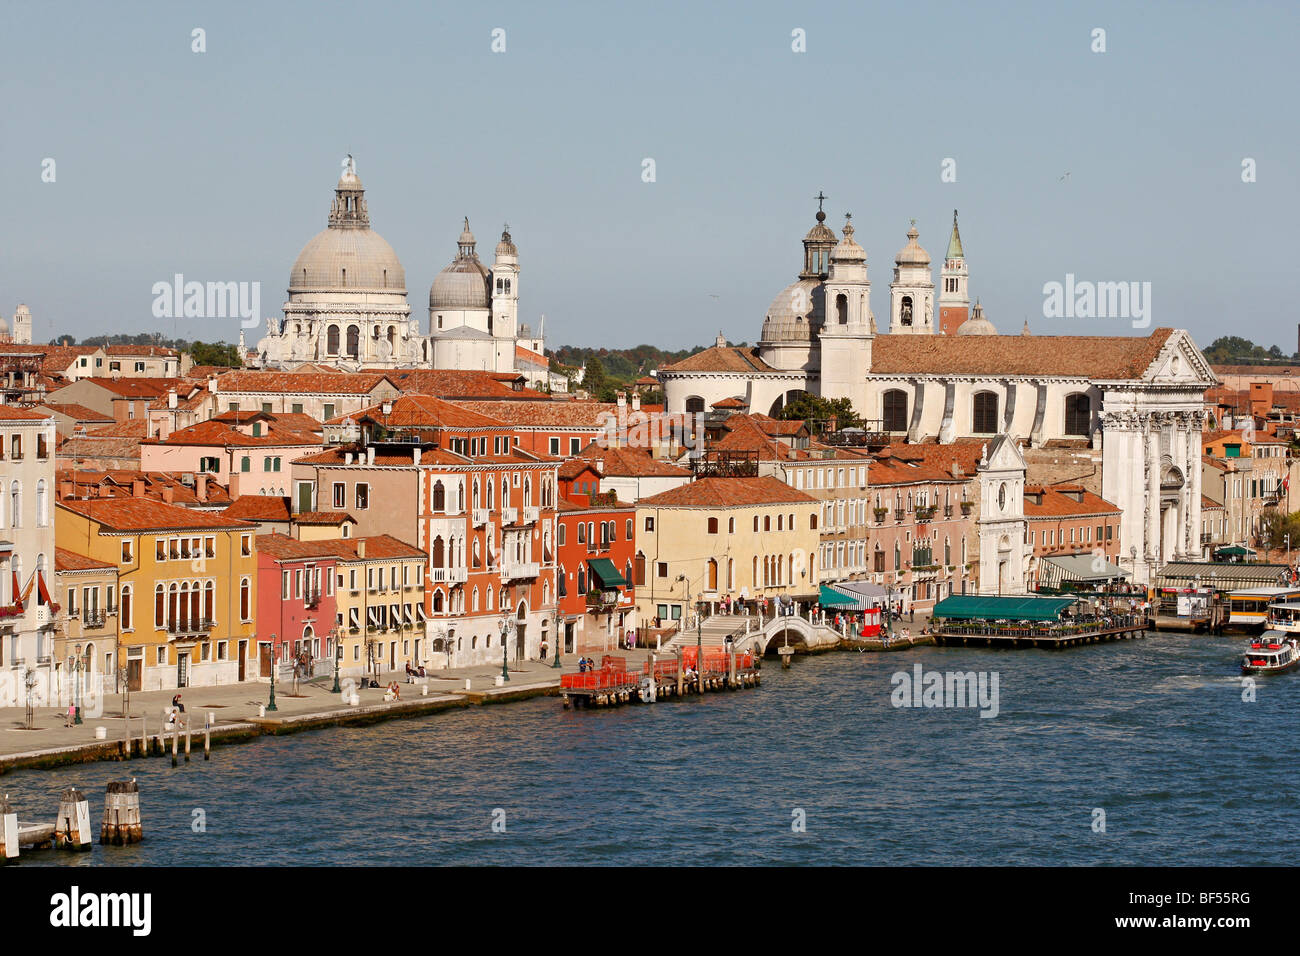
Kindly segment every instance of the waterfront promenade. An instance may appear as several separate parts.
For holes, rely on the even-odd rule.
[[[510,681],[496,686],[502,665],[486,665],[433,672],[409,685],[404,671],[382,675],[379,688],[357,687],[358,706],[344,701],[341,694],[332,693],[333,675],[299,682],[296,693],[292,682],[277,682],[275,692],[276,711],[261,712],[270,695],[270,682],[252,682],[180,689],[194,745],[201,757],[205,715],[212,714],[212,740],[216,742],[340,723],[361,723],[434,711],[450,707],[489,703],[557,693],[561,673],[577,670],[576,656],[561,669],[552,668],[551,661],[514,662],[510,667]],[[25,708],[0,708],[0,772],[20,766],[36,766],[114,757],[128,727],[122,713],[123,695],[106,695],[99,715],[84,713],[82,725],[65,727],[65,708],[38,707],[31,730],[25,728]],[[177,690],[134,692],[129,697],[129,730],[138,747],[144,718],[151,739],[163,730],[163,716]],[[399,682],[400,700],[385,703],[385,687],[391,681]],[[639,665],[646,652],[620,652]],[[102,741],[95,737],[96,727],[105,727],[106,737]]]

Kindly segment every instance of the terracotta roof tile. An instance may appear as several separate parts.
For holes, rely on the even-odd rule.
[[[765,504],[804,503],[816,501],[812,496],[793,488],[776,478],[767,476],[742,478],[703,478],[641,500],[638,505],[652,507],[710,507],[714,508],[741,507]]]
[[[293,516],[294,524],[320,526],[338,526],[348,522],[356,523],[356,519],[347,512],[343,511],[315,511],[311,512],[303,512]]]
[[[759,350],[755,347],[714,346],[674,363],[664,366],[659,370],[661,375],[665,372],[724,372],[761,373],[778,371],[759,357]]]
[[[291,516],[290,501],[287,497],[256,495],[241,495],[227,508],[222,513],[225,517],[240,520],[259,522],[288,522]]]
[[[38,411],[4,405],[0,405],[0,420],[11,421],[51,421],[51,416]]]
[[[1148,336],[1054,336],[992,335],[984,336],[880,335],[874,340],[870,374],[931,374],[1024,375],[1078,377],[1093,379],[1130,379],[1140,377],[1156,358],[1174,331],[1169,328],[1157,328]]]
[[[251,528],[255,526],[242,521],[230,519],[221,515],[145,498],[123,497],[125,498],[69,499],[60,501],[57,506],[97,521],[105,528],[121,531],[140,531],[205,529],[210,530]]]
[[[583,401],[475,401],[468,400],[455,402],[460,406],[513,426],[520,427],[603,430],[609,415],[617,421],[618,407],[616,403],[607,403]]]
[[[666,461],[654,458],[645,450],[629,448],[604,448],[593,442],[581,451],[578,457],[597,463],[603,475],[609,477],[691,477],[691,471]]]
[[[116,566],[64,548],[56,547],[55,552],[55,571],[112,570],[116,570]]]
[[[114,417],[110,414],[102,413],[83,405],[72,403],[57,403],[47,402],[37,407],[51,410],[72,418],[79,422],[101,422],[110,423],[114,421]]]
[[[384,414],[382,404],[371,406],[354,413],[338,416],[330,420],[326,424],[339,425],[368,418],[389,428],[457,428],[476,429],[505,427],[505,423],[500,420],[472,410],[463,402],[452,402],[426,394],[405,394],[393,400],[390,413]]]
[[[1027,485],[1024,491],[1024,513],[1027,520],[1037,520],[1092,515],[1118,515],[1122,512],[1119,507],[1076,485],[1063,485],[1053,486]],[[1064,493],[1073,490],[1075,496]]]
[[[372,391],[387,379],[383,372],[363,372],[357,373],[329,372],[233,371],[218,378],[218,393],[277,394],[363,395]]]

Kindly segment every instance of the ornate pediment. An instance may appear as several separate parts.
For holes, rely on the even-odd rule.
[[[1161,384],[1180,384],[1203,389],[1212,387],[1218,380],[1205,357],[1186,330],[1175,329],[1171,334],[1157,356],[1140,377],[1145,381]]]

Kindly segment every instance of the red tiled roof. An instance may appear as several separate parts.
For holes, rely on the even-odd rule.
[[[617,421],[618,404],[583,401],[474,401],[466,400],[455,402],[460,406],[507,424],[519,427],[552,428],[600,431],[605,428],[606,416],[611,416]]]
[[[549,397],[536,390],[525,388],[515,391],[508,382],[514,383],[523,380],[523,376],[512,373],[490,373],[482,371],[453,369],[400,369],[387,372],[390,380],[405,392],[413,392],[449,399],[530,399],[545,400]]]
[[[290,501],[287,497],[256,495],[240,495],[233,503],[222,512],[225,517],[240,520],[258,522],[288,522],[291,518]]]
[[[1147,370],[1173,333],[1171,328],[1157,328],[1147,336],[1051,336],[995,335],[979,336],[883,335],[876,338],[873,346],[870,374],[923,374],[1024,375],[1075,377],[1094,379],[1137,379]]]
[[[703,507],[722,508],[784,503],[807,503],[817,500],[802,491],[793,488],[776,478],[767,476],[742,478],[703,478],[641,500],[638,505],[654,507]]]
[[[111,345],[104,347],[105,355],[135,356],[162,357],[169,357],[174,358],[179,357],[179,352],[172,348],[153,345]]]
[[[11,421],[51,421],[51,416],[37,411],[14,407],[6,405],[0,405],[0,420]]]
[[[343,511],[315,511],[313,512],[303,512],[293,516],[294,523],[301,525],[337,526],[349,521],[356,523],[356,519],[348,513]]]
[[[306,541],[289,537],[281,533],[260,534],[256,538],[257,552],[279,560],[292,560],[330,558],[337,558],[340,554],[340,549],[335,540]]]
[[[55,571],[114,570],[116,566],[67,549],[56,547],[55,552]]]
[[[733,408],[744,409],[748,407],[747,402],[740,398],[733,396],[719,400],[711,405],[715,409],[729,409]]]
[[[464,402],[453,403],[427,394],[405,394],[393,400],[389,414],[384,414],[382,404],[371,406],[354,413],[338,416],[330,420],[325,424],[338,425],[369,418],[389,428],[456,428],[477,429],[506,427],[504,422],[469,409]]]
[[[663,366],[659,371],[661,375],[665,372],[717,372],[768,373],[778,371],[759,357],[759,350],[755,347],[714,346],[686,358],[678,362]]]
[[[139,531],[205,529],[210,530],[251,528],[255,526],[242,521],[231,519],[221,515],[145,498],[123,497],[124,498],[66,499],[59,502],[59,507],[87,517],[108,529],[122,531]]]
[[[118,438],[139,440],[145,438],[148,433],[148,422],[144,419],[135,419],[122,422],[116,422],[110,425],[87,429],[86,438]]]
[[[362,372],[356,373],[328,372],[232,371],[218,378],[218,392],[223,393],[247,393],[254,394],[269,393],[334,395],[338,394],[363,395],[372,391],[388,378],[383,372]]]
[[[96,376],[81,379],[81,381],[90,382],[114,394],[117,398],[134,399],[155,398],[165,395],[173,386],[179,389],[192,385],[183,378],[164,377],[154,378],[137,377],[133,378],[113,378]]]
[[[265,447],[296,446],[319,447],[321,443],[320,437],[313,434],[304,434],[277,427],[276,423],[269,423],[265,433],[259,436],[248,435],[221,421],[213,419],[175,430],[165,439],[148,440],[144,443],[163,445],[232,447]]]
[[[1024,513],[1027,520],[1036,520],[1102,514],[1121,514],[1121,508],[1076,485],[1041,486],[1027,485],[1024,491]],[[1082,499],[1078,501],[1065,491],[1074,491]],[[1041,505],[1034,499],[1041,494]]]
[[[597,463],[603,475],[610,477],[690,477],[691,471],[660,459],[655,459],[645,450],[630,448],[604,448],[593,442],[581,451],[578,457]]]
[[[79,422],[114,422],[114,417],[110,414],[102,413],[83,405],[72,403],[57,403],[47,402],[36,407],[47,409],[72,418]]]
[[[1203,494],[1202,497],[1202,510],[1213,509],[1221,510],[1224,509],[1224,505],[1216,501],[1208,496]]]

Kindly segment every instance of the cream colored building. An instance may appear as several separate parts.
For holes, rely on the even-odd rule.
[[[637,552],[635,562],[637,605],[640,621],[652,625],[657,618],[663,627],[689,617],[696,601],[718,601],[727,595],[745,599],[786,596],[802,600],[816,597],[820,588],[818,559],[820,502],[772,477],[722,478],[704,478],[639,501],[636,513]]]

